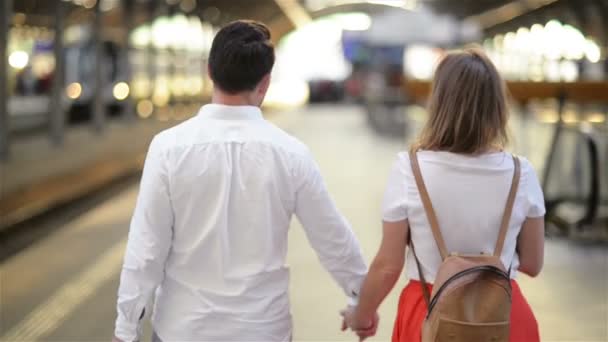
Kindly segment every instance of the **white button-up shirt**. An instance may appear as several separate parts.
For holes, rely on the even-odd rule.
[[[286,263],[288,229],[292,215],[296,214],[321,262],[349,297],[358,293],[367,269],[357,241],[348,223],[338,212],[327,191],[317,166],[307,148],[301,143],[264,119],[259,108],[247,106],[228,106],[213,104],[202,107],[198,115],[157,135],[150,145],[142,177],[140,191],[131,224],[118,296],[115,336],[128,342],[140,338],[140,315],[156,289],[153,326],[162,341],[289,341],[291,334],[291,321],[288,293],[289,272]]]

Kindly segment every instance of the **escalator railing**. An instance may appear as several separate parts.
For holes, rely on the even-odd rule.
[[[606,138],[604,134],[595,134],[593,127],[589,125],[571,126],[565,125],[563,121],[559,120],[555,128],[552,144],[546,162],[543,183],[547,212],[547,220],[565,234],[594,231],[608,234],[606,215],[601,209],[608,204],[608,196],[603,189],[607,189],[608,176],[604,175],[608,172],[608,155],[602,152],[602,148],[606,148]]]

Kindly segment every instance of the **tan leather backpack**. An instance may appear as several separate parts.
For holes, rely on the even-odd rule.
[[[513,155],[514,173],[493,255],[463,255],[456,253],[449,253],[442,236],[434,210],[422,177],[415,151],[410,151],[410,162],[424,208],[443,262],[439,267],[433,286],[432,294],[430,295],[411,239],[410,245],[414,253],[427,307],[427,315],[423,325],[422,342],[442,342],[446,341],[457,342],[476,342],[480,341],[505,342],[509,341],[511,298],[510,269],[506,269],[500,259],[520,178],[520,164],[518,158]]]

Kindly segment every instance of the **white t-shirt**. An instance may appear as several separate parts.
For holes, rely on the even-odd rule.
[[[490,153],[477,156],[470,156],[446,152],[418,151],[418,158],[423,178],[436,213],[440,228],[449,252],[468,254],[493,253],[496,242],[503,213],[513,175],[514,164],[510,154],[503,152]],[[408,153],[403,152],[398,155],[390,174],[382,208],[384,221],[395,222],[408,219],[411,234],[426,281],[432,283],[442,261],[423,207],[411,168]],[[542,217],[545,213],[543,194],[536,175],[528,160],[521,157],[521,177],[501,258],[507,268],[512,267],[511,278],[515,278],[520,261],[515,250],[517,237],[524,221],[527,217]],[[412,250],[408,248],[406,270],[408,279],[420,280]]]

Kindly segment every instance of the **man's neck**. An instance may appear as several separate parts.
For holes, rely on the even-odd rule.
[[[232,106],[257,106],[251,99],[248,93],[230,94],[218,90],[214,90],[212,97],[212,103],[217,104]]]

